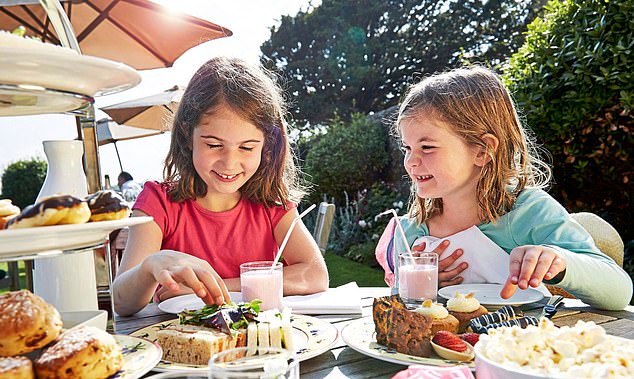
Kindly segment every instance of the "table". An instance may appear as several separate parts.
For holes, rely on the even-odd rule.
[[[399,371],[403,370],[407,366],[386,362],[365,356],[346,346],[340,336],[329,352],[300,363],[301,378],[390,378]],[[578,320],[593,321],[605,328],[608,334],[634,339],[634,307],[629,305],[625,311],[605,311],[594,309],[575,299],[565,299],[564,304],[553,318],[553,322],[558,326],[573,326]],[[164,313],[158,309],[157,304],[150,304],[133,316],[125,317],[115,316],[115,333],[120,334],[127,334],[144,327],[159,322],[174,319],[175,315]],[[320,315],[315,317],[331,322],[340,332],[350,321],[371,315],[373,297],[384,296],[390,294],[390,288],[384,287],[361,287],[363,310],[362,315]],[[538,316],[547,299],[540,302],[523,306],[522,310],[527,315]]]

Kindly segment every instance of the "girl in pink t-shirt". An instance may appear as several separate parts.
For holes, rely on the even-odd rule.
[[[164,183],[147,183],[134,206],[133,216],[153,216],[152,222],[131,227],[127,246],[113,287],[115,311],[124,316],[141,310],[155,294],[158,300],[193,292],[207,303],[221,304],[230,300],[228,291],[240,291],[239,263],[260,260],[272,260],[292,222],[298,215],[296,205],[304,194],[288,140],[283,96],[280,88],[263,68],[249,65],[242,60],[230,58],[213,58],[202,66],[193,76],[182,97],[172,128],[171,143],[164,170]],[[283,253],[284,267],[284,295],[311,294],[328,288],[328,275],[324,261],[316,243],[301,221],[295,226]]]

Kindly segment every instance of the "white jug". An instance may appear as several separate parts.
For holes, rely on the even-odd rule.
[[[81,253],[77,253],[37,259],[34,263],[33,280],[34,292],[48,302],[54,305],[61,312],[98,310],[96,280],[93,250]],[[69,194],[83,199],[87,194],[87,184],[82,164],[83,148],[83,141],[71,140],[63,141],[43,141],[44,151],[48,161],[47,175],[37,200],[53,194]]]

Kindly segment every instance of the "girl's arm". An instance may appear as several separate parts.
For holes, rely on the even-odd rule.
[[[283,258],[287,265],[284,269],[284,295],[302,295],[325,291],[329,285],[328,273],[325,262],[316,242],[301,220],[295,224],[295,226],[284,250],[282,253]],[[275,227],[274,232],[275,238],[278,246],[281,244],[294,218],[298,216],[297,208],[294,208],[285,214]]]
[[[532,287],[534,276],[522,275],[525,263],[529,266],[526,272],[537,273],[537,277],[544,277],[545,284],[554,284],[566,290],[582,301],[596,308],[611,310],[623,310],[632,298],[632,281],[627,273],[610,258],[598,250],[591,237],[583,227],[576,222],[572,218],[558,202],[543,191],[526,191],[525,195],[518,207],[510,213],[509,232],[518,246],[511,250],[510,270],[520,274],[516,276],[519,281],[525,281],[518,287],[523,288],[528,282]],[[512,272],[507,282],[507,288],[512,289]],[[544,275],[551,270],[554,275]]]
[[[180,252],[169,250],[161,250],[162,232],[158,225],[154,221],[131,227],[126,247],[113,287],[114,308],[119,315],[129,315],[138,311],[147,305],[159,284],[176,294],[182,286],[190,288],[206,303],[222,303],[229,300],[228,292],[223,281],[206,261]],[[146,216],[144,212],[135,209],[132,216]]]

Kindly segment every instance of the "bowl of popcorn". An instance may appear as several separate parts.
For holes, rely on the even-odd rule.
[[[524,329],[517,327],[505,327],[489,330],[487,335],[482,335],[475,347],[475,357],[476,375],[478,379],[498,379],[513,378],[524,379],[547,378],[623,378],[634,377],[634,340],[607,335],[603,328],[592,322],[578,321],[574,327],[556,327],[550,320],[543,318],[538,326],[529,326]]]

